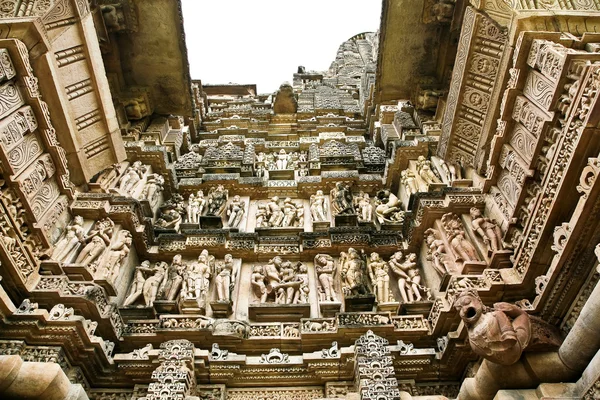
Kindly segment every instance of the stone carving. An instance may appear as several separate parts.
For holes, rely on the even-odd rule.
[[[16,312],[20,314],[29,314],[38,309],[38,303],[31,302],[31,300],[29,299],[24,299],[20,305],[17,309]]]
[[[188,197],[187,216],[187,223],[198,223],[201,215],[205,214],[207,201],[204,197],[203,190],[198,191],[196,197],[193,193]]]
[[[175,300],[181,289],[183,281],[183,276],[187,266],[182,260],[182,256],[178,254],[173,257],[172,262],[167,271],[166,278],[162,282],[159,288],[158,297],[160,299],[171,301]]]
[[[440,233],[436,229],[430,228],[425,231],[425,240],[428,247],[428,259],[433,261],[433,266],[438,274],[443,275],[447,273],[451,274],[456,271],[454,262],[449,254],[447,254],[444,241],[439,237]]]
[[[335,358],[339,357],[340,353],[339,346],[338,348],[338,344],[335,340],[330,347],[330,348],[322,350],[322,357],[325,358]]]
[[[110,218],[106,218],[99,221],[95,224],[94,229],[87,234],[83,241],[86,244],[80,252],[75,260],[75,264],[78,264],[86,266],[92,266],[92,263],[96,262],[110,244],[114,228],[114,223]]]
[[[378,303],[387,303],[394,300],[393,295],[390,290],[389,282],[390,278],[388,272],[388,264],[383,261],[378,253],[374,252],[370,256],[368,265],[368,269],[371,282]]]
[[[282,364],[290,362],[288,354],[283,353],[277,348],[272,348],[268,354],[262,354],[259,363],[278,364]]]
[[[402,211],[400,207],[401,203],[397,196],[392,193],[388,190],[382,190],[378,192],[375,200],[376,204],[375,212],[380,222],[385,223],[402,223],[404,220],[404,211]]]
[[[210,285],[210,280],[215,262],[215,257],[210,255],[207,250],[203,250],[196,261],[188,265],[184,273],[184,278],[182,292],[182,298],[186,300],[194,300],[200,310],[205,310],[208,297],[208,293]]]
[[[126,230],[120,230],[117,236],[118,238],[116,243],[111,247],[106,260],[100,268],[104,270],[102,275],[113,283],[119,275],[120,270],[124,260],[125,260],[129,254],[132,243],[132,236],[130,232]]]
[[[356,214],[354,207],[353,196],[351,192],[349,187],[341,182],[337,182],[335,188],[331,190],[330,194],[332,201],[331,208],[334,215],[352,214]]]
[[[293,202],[289,197],[282,201],[280,200],[278,196],[274,196],[267,204],[259,203],[256,216],[256,227],[259,228],[296,227],[300,227],[304,225],[304,208],[302,204]]]
[[[347,253],[343,252],[340,255],[341,272],[342,282],[342,289],[346,297],[365,295],[370,293],[366,280],[365,274],[366,267],[363,255],[353,248],[349,248]]]
[[[155,222],[155,227],[159,229],[173,229],[177,231],[183,219],[183,215],[185,214],[185,208],[183,198],[180,194],[174,194],[171,199],[170,199],[159,207],[159,214],[157,219]]]
[[[440,160],[440,164],[441,168],[445,175],[448,182],[454,182],[455,180],[459,180],[463,179],[462,169],[461,162],[462,158],[459,157],[458,161],[455,163],[448,161]]]
[[[49,319],[52,320],[67,320],[72,316],[74,315],[74,309],[70,307],[65,307],[65,305],[59,303],[54,306],[49,312]]]
[[[231,302],[232,298],[231,296],[233,291],[237,275],[237,267],[234,266],[233,259],[231,254],[226,254],[223,261],[218,261],[216,264],[215,279],[215,283],[217,294],[217,301],[222,302]]]
[[[158,174],[151,174],[146,177],[146,182],[142,191],[140,199],[147,200],[152,208],[155,207],[158,201],[160,193],[163,191],[163,186],[165,182],[163,177]]]
[[[245,203],[241,199],[239,195],[235,195],[232,200],[227,207],[226,215],[228,218],[228,228],[238,228],[244,216],[245,212]]]
[[[334,285],[334,279],[337,271],[334,259],[330,255],[324,254],[319,254],[315,256],[314,263],[319,285],[319,289],[320,301],[332,302],[336,302],[338,301]]]
[[[477,253],[474,247],[468,239],[466,239],[464,230],[460,219],[456,214],[450,213],[442,215],[442,223],[453,253],[454,255],[455,261],[478,261]]]
[[[476,290],[469,289],[460,293],[455,300],[454,305],[468,329],[470,345],[474,352],[492,362],[504,365],[511,365],[518,361],[523,351],[527,346],[531,338],[531,324],[529,316],[525,311],[514,305],[503,302],[497,303],[490,309],[483,304]]]
[[[145,307],[152,307],[161,287],[161,285],[167,273],[168,264],[164,262],[157,262],[154,267],[151,267],[149,261],[144,261],[140,266],[136,267],[135,275],[128,295],[122,305],[127,306],[133,305],[143,294],[143,298]]]
[[[370,197],[368,193],[360,192],[354,199],[355,207],[358,213],[358,218],[359,222],[373,222],[373,211],[374,209]]]
[[[149,358],[149,352],[154,349],[153,348],[153,344],[149,343],[147,345],[139,349],[134,350],[130,353],[132,358],[135,359],[144,360],[148,360]]]
[[[69,255],[75,250],[78,249],[81,244],[85,242],[85,230],[83,226],[84,219],[80,216],[75,216],[72,223],[68,225],[65,230],[65,234],[55,245],[54,251],[51,256],[51,259],[61,262],[65,262],[69,259]]]
[[[272,302],[279,304],[303,304],[308,302],[309,284],[307,271],[307,267],[300,262],[294,264],[289,261],[283,261],[280,256],[276,256],[263,266],[255,265],[251,276],[251,283],[256,300],[261,303]]]
[[[471,222],[473,230],[483,239],[484,244],[486,244],[488,248],[488,255],[491,256],[494,252],[504,249],[502,238],[502,233],[499,226],[495,221],[483,216],[481,211],[478,208],[474,207],[470,209],[470,213],[472,220]]]
[[[429,289],[421,285],[421,278],[416,261],[417,257],[415,253],[409,253],[405,258],[400,250],[392,255],[388,263],[389,266],[398,277],[398,286],[404,303],[409,303],[422,300],[422,295],[426,295],[429,301],[430,293]]]
[[[206,215],[213,216],[221,216],[225,209],[228,197],[228,190],[225,189],[223,185],[219,185],[215,188],[216,187],[211,188],[208,194],[207,203],[207,210]]]
[[[213,343],[210,356],[211,356],[211,360],[226,360],[228,356],[228,350],[223,350],[219,347],[218,343]]]
[[[419,190],[418,184],[416,180],[416,177],[413,171],[408,169],[401,171],[401,182],[403,185],[407,194],[409,195],[416,194]]]
[[[119,180],[119,187],[118,191],[123,195],[133,195],[136,190],[138,186],[142,181],[145,174],[147,170],[147,166],[143,165],[141,161],[135,161],[132,165],[127,168]]]
[[[437,176],[432,169],[431,161],[427,160],[424,156],[419,156],[417,160],[416,168],[420,176],[427,185],[434,183],[440,183],[440,179]]]
[[[322,190],[317,190],[316,194],[310,196],[310,209],[313,222],[318,222],[327,221],[327,213],[326,202],[324,194]]]

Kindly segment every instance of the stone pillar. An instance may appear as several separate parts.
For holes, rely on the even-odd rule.
[[[89,400],[80,384],[72,384],[59,365],[55,363],[31,362],[24,362],[19,355],[7,355],[5,356],[0,356],[0,398],[5,399],[15,399],[66,400]]]
[[[361,400],[377,400],[381,399],[392,400],[400,400],[400,394],[394,368],[388,340],[378,336],[369,330],[366,334],[360,337],[355,344],[355,353],[356,365],[355,378]]]
[[[160,400],[166,398],[163,396],[167,393],[170,399],[185,399],[195,387],[196,383],[194,373],[194,346],[190,341],[183,339],[180,340],[173,340],[162,343],[158,358],[160,365],[152,374],[152,378],[153,382],[149,385],[147,395],[138,399],[141,400]]]
[[[579,316],[564,341],[559,350],[559,354],[560,358],[565,365],[571,369],[577,371],[583,371],[588,365],[600,347],[600,285],[597,284],[593,291],[584,305]]]

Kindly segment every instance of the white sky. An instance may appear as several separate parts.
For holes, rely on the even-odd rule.
[[[299,65],[305,66],[307,70],[326,70],[335,58],[338,47],[342,42],[359,33],[379,30],[382,0],[182,0],[185,31],[192,79],[199,79],[208,84],[234,83],[243,84],[257,84],[258,93],[274,92],[284,81],[292,82],[293,75]]]

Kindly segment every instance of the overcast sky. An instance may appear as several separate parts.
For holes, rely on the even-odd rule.
[[[298,66],[303,65],[309,70],[326,70],[334,59],[338,48],[342,42],[359,33],[379,30],[382,0],[182,0],[187,46],[192,78],[211,84],[223,83],[256,84],[259,93],[273,92],[285,81],[291,82]]]

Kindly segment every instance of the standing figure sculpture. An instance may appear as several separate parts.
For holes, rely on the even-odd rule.
[[[340,256],[342,284],[342,289],[346,296],[357,296],[370,294],[366,284],[364,275],[365,269],[365,263],[360,253],[353,248],[349,248],[347,253],[342,252]]]
[[[419,190],[418,183],[417,183],[415,175],[412,170],[408,169],[401,172],[401,182],[404,186],[407,195],[416,194]]]
[[[235,195],[230,203],[227,208],[226,214],[228,218],[228,228],[238,228],[242,220],[245,213],[245,203],[241,199],[239,195]]]
[[[388,303],[390,300],[389,276],[388,271],[388,264],[383,261],[378,253],[374,252],[370,255],[368,267],[369,274],[376,297],[378,303]]]
[[[216,269],[215,284],[217,291],[217,301],[222,302],[231,302],[232,298],[232,294],[237,275],[237,270],[234,264],[233,259],[231,254],[226,254],[223,261],[217,262]]]
[[[159,194],[163,191],[164,178],[158,174],[151,174],[147,176],[145,185],[142,191],[141,198],[147,200],[152,208],[158,203]]]
[[[284,212],[282,208],[279,204],[279,198],[275,195],[271,200],[266,206],[269,217],[268,222],[268,227],[280,227],[282,224],[285,216]]]
[[[427,185],[434,183],[439,183],[440,180],[433,171],[431,165],[431,161],[427,160],[424,156],[419,156],[417,160],[417,170],[420,176]]]
[[[87,243],[76,258],[75,263],[87,266],[89,266],[99,258],[110,244],[113,235],[114,223],[110,218],[106,218],[97,222],[93,230],[85,237],[84,242]]]
[[[147,260],[142,262],[142,264],[135,269],[134,277],[131,283],[130,289],[128,295],[124,301],[123,306],[130,306],[141,296],[143,292],[143,288],[146,278],[145,271],[151,271],[150,263],[151,262]]]
[[[392,255],[388,263],[393,272],[398,276],[398,286],[404,303],[411,303],[422,299],[420,282],[421,278],[416,262],[416,254],[411,252],[403,263],[403,253],[399,251]]]
[[[314,262],[315,268],[320,286],[324,295],[323,301],[337,302],[338,300],[335,291],[334,283],[335,281],[336,268],[334,259],[330,255],[324,254],[319,254],[315,257]]]
[[[457,215],[452,213],[448,213],[442,216],[442,225],[443,225],[450,244],[454,253],[456,261],[478,261],[477,253],[474,247],[465,237],[465,233],[462,226],[462,223]]]
[[[341,182],[337,182],[335,188],[331,190],[330,194],[332,201],[332,212],[334,215],[349,214],[355,214],[355,211],[353,203],[353,197],[349,187]]]
[[[158,262],[152,270],[146,271],[153,274],[145,280],[143,287],[143,294],[146,307],[152,307],[154,302],[155,301],[160,287],[162,283],[165,278],[168,264],[164,262]]]
[[[142,180],[147,168],[146,166],[142,165],[141,161],[135,161],[132,165],[128,167],[120,179],[119,186],[119,192],[124,195],[132,196],[138,185]]]
[[[208,204],[207,211],[207,215],[212,216],[221,216],[225,209],[228,197],[228,190],[225,189],[223,185],[218,185],[215,189],[215,187],[211,188],[208,194],[208,198],[207,202]]]
[[[310,196],[310,209],[313,222],[319,222],[326,221],[327,219],[326,206],[326,202],[324,194],[322,190],[317,190],[316,194]]]
[[[360,192],[358,196],[355,199],[356,204],[356,208],[358,212],[358,220],[362,222],[373,222],[373,210],[374,210],[369,194],[367,193]]]
[[[123,262],[129,254],[132,241],[132,236],[130,232],[126,230],[121,230],[118,234],[118,240],[111,248],[106,262],[102,267],[105,269],[104,276],[114,283],[119,274]]]
[[[523,351],[531,341],[532,331],[529,313],[512,304],[503,302],[495,303],[491,309],[483,304],[476,290],[468,289],[460,293],[455,300],[454,305],[468,330],[469,342],[474,352],[492,362],[504,365],[511,365],[519,360]]]
[[[85,230],[82,225],[84,221],[82,217],[77,215],[71,224],[67,226],[65,230],[66,232],[65,236],[58,241],[50,258],[59,262],[66,262],[68,259],[71,252],[79,247],[85,240]]]
[[[495,221],[483,216],[481,211],[477,208],[474,207],[470,209],[470,215],[472,219],[471,224],[473,229],[483,240],[484,244],[486,244],[488,248],[488,255],[491,256],[494,252],[504,249],[502,239],[502,233],[500,228]]]
[[[181,254],[176,254],[173,258],[172,262],[167,271],[167,275],[159,289],[158,298],[170,301],[175,300],[182,286],[184,274],[187,266],[183,263]]]
[[[265,284],[265,276],[263,267],[259,265],[255,265],[252,270],[251,280],[251,284],[254,294],[261,304],[266,302],[267,297],[268,293],[267,292],[267,288]]]
[[[207,250],[203,250],[199,256],[197,261],[192,263],[188,268],[185,273],[182,291],[185,299],[195,299],[197,304],[200,309],[205,309],[208,295],[210,280],[214,263],[214,256],[210,256]]]
[[[443,240],[439,238],[439,233],[436,229],[430,228],[425,231],[425,240],[428,247],[428,251],[429,259],[433,261],[434,267],[437,273],[441,276],[448,273],[449,274],[456,272],[455,266],[449,255],[447,253],[445,244]]]

